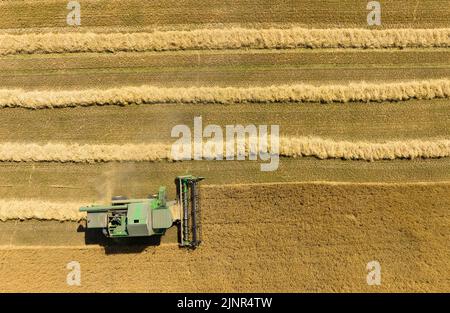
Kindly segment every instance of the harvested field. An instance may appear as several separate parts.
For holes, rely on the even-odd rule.
[[[107,54],[86,53],[68,54],[23,55],[0,57],[0,84],[5,88],[16,88],[50,90],[61,90],[73,88],[84,89],[95,87],[103,89],[113,87],[150,85],[159,87],[214,86],[226,87],[230,86],[244,87],[307,83],[317,85],[326,83],[337,84],[362,81],[379,82],[391,82],[413,80],[442,79],[450,76],[450,68],[447,61],[450,57],[449,49],[414,49],[392,50],[336,49],[293,49],[291,50],[201,51],[125,53]]]
[[[31,110],[20,108],[3,110],[0,116],[0,136],[4,142],[35,143],[43,145],[49,142],[61,142],[87,144],[113,144],[142,143],[153,144],[174,142],[170,132],[175,125],[186,125],[192,129],[194,117],[202,116],[203,125],[215,124],[223,127],[236,124],[279,125],[281,136],[291,137],[306,136],[316,136],[333,139],[337,141],[347,140],[368,141],[394,141],[420,139],[424,140],[448,138],[450,123],[450,108],[448,99],[436,99],[434,100],[411,100],[406,103],[355,103],[323,104],[311,103],[304,105],[288,103],[276,104],[235,104],[231,105],[177,104],[168,105],[158,104],[150,106],[99,106],[68,108],[53,110]],[[131,121],[140,127],[130,127]]]
[[[66,27],[67,2],[59,0],[8,0],[0,4],[3,17],[0,23],[0,28],[9,31],[22,32],[33,31],[37,29],[57,31],[109,31],[113,29],[142,31],[142,29],[189,29],[203,27],[225,27],[229,25],[238,26],[267,27],[294,24],[304,27],[328,28],[359,27],[367,27],[367,3],[359,0],[323,0],[319,2],[315,0],[297,0],[293,1],[273,0],[210,0],[206,1],[184,0],[145,1],[131,0],[125,2],[118,0],[81,1],[83,20],[81,29]],[[383,22],[381,28],[436,28],[449,26],[450,14],[446,9],[449,5],[449,0],[424,0],[417,2],[405,0],[383,1]],[[21,18],[17,19],[17,12],[21,12]]]
[[[18,285],[25,291],[194,291],[332,291],[371,291],[373,287],[367,286],[365,266],[370,260],[378,260],[386,269],[383,273],[384,284],[376,287],[377,291],[446,291],[450,281],[446,273],[450,270],[448,262],[449,252],[447,248],[449,213],[449,184],[358,185],[350,184],[277,184],[217,186],[202,187],[202,201],[204,208],[204,246],[192,253],[166,244],[154,247],[80,247],[60,242],[58,246],[5,246],[0,249],[0,276],[3,282],[1,291],[16,291]],[[83,287],[68,287],[65,282],[66,264],[72,260],[80,262],[83,273]],[[132,256],[133,264],[152,263],[142,271],[143,279],[136,280],[129,274],[136,270],[128,261]],[[117,275],[112,278],[103,274],[114,270]],[[31,273],[40,279],[31,281],[27,279]],[[224,236],[231,238],[238,237],[245,240],[224,240]],[[286,214],[279,214],[280,208],[286,208]],[[431,200],[434,210],[427,209]],[[161,283],[148,285],[148,280]],[[27,260],[27,266],[22,266],[22,260]],[[186,268],[191,274],[186,276]]]
[[[124,291],[201,292],[450,292],[450,226],[450,22],[449,0],[382,1],[381,26],[367,26],[367,1],[264,0],[158,1],[81,0],[81,27],[66,26],[67,0],[9,0],[0,2],[0,237],[0,292],[119,292]],[[177,227],[169,228],[163,237],[127,238],[114,244],[101,233],[86,229],[86,214],[78,211],[79,206],[109,203],[113,195],[146,198],[165,184],[170,201],[175,198],[174,177],[189,174],[205,177],[200,186],[203,242],[197,250],[179,249]],[[172,160],[173,128],[182,125],[207,140],[204,131],[209,124],[223,131],[225,148],[227,125],[269,125],[280,126],[279,168],[272,172],[261,172],[261,165],[271,160]],[[382,268],[381,286],[367,285],[367,263],[378,260]],[[81,264],[81,287],[66,284],[67,264],[73,260]],[[194,127],[194,117],[203,117],[199,130]]]

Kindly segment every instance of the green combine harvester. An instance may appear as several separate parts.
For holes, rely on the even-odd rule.
[[[165,187],[161,186],[157,195],[152,196],[144,199],[128,199],[124,197],[113,197],[110,205],[94,205],[80,208],[80,211],[87,212],[87,229],[102,229],[103,233],[106,237],[116,239],[134,237],[145,237],[163,235],[167,229],[174,225],[178,226],[180,242],[179,243],[181,247],[195,248],[199,246],[201,242],[201,221],[198,183],[205,178],[188,175],[186,176],[178,176],[175,180],[177,197],[175,201],[167,201],[166,192]]]

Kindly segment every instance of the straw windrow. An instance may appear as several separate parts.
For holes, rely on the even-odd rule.
[[[422,48],[450,46],[450,28],[432,29],[398,29],[378,30],[356,29],[309,29],[295,27],[286,29],[254,29],[240,28],[218,29],[200,29],[189,31],[158,31],[147,33],[47,33],[25,34],[0,34],[0,55],[43,53],[103,52],[135,51],[133,52],[180,50],[216,49],[241,49],[245,48],[260,49],[321,48],[398,48],[413,47]]]
[[[118,105],[122,106],[138,104],[167,103],[203,103],[207,104],[240,103],[291,103],[314,102],[329,103],[399,101],[414,99],[450,98],[450,79],[433,80],[415,81],[392,83],[351,83],[347,85],[330,85],[316,86],[304,84],[271,86],[272,87],[205,87],[167,88],[150,86],[114,88],[110,89],[93,89],[66,91],[26,91],[19,89],[0,89],[0,107],[20,107],[33,109],[56,108],[102,105]]]
[[[384,142],[353,141],[338,141],[316,137],[280,137],[279,142],[279,155],[286,157],[315,157],[321,159],[339,158],[353,160],[363,160],[367,161],[424,158],[438,158],[450,156],[450,140],[436,140],[432,141],[422,140],[388,141]],[[19,162],[61,162],[86,163],[109,162],[153,162],[163,160],[173,160],[172,153],[172,144],[125,144],[121,145],[109,144],[78,144],[50,143],[42,145],[31,143],[0,143],[0,161]],[[237,149],[233,152],[205,151],[204,155],[213,158],[229,156],[235,158],[238,153]],[[250,151],[248,140],[245,149],[245,156],[248,157]],[[261,151],[257,149],[251,151],[257,153]],[[276,153],[274,149],[269,150]]]

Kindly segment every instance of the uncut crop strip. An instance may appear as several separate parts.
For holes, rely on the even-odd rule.
[[[104,52],[135,51],[133,52],[180,50],[218,49],[240,49],[244,48],[261,49],[319,48],[398,48],[415,47],[425,48],[450,46],[450,28],[430,29],[400,29],[378,30],[356,29],[309,29],[295,27],[286,29],[253,29],[247,28],[211,29],[200,29],[189,31],[158,31],[147,33],[48,33],[24,34],[0,34],[0,55],[40,53]]]
[[[352,83],[345,85],[333,85],[315,86],[306,84],[240,88],[236,87],[205,87],[167,88],[150,86],[114,88],[110,89],[92,89],[68,91],[26,91],[19,89],[0,89],[0,107],[20,107],[34,109],[71,107],[101,105],[117,105],[121,106],[138,104],[169,103],[283,103],[317,102],[326,103],[401,101],[413,99],[433,99],[450,97],[450,79],[415,81],[392,83]]]
[[[450,140],[436,140],[432,141],[420,140],[391,141],[383,142],[363,142],[337,141],[313,137],[299,137],[295,138],[281,137],[279,141],[279,155],[285,157],[314,157],[322,159],[338,158],[352,160],[363,160],[367,161],[424,158],[441,158],[450,156]],[[178,153],[182,147],[168,144],[125,144],[121,145],[109,144],[103,145],[52,143],[42,145],[31,143],[0,143],[0,161],[17,162],[63,162],[85,163],[108,162],[153,162],[163,160],[174,161],[172,149]],[[226,157],[237,158],[237,157],[248,158],[251,153],[267,152],[267,150],[258,149],[256,137],[252,137],[244,143],[244,152],[236,150],[231,152],[224,152],[205,150],[203,155],[211,158],[222,159]],[[271,153],[277,153],[275,145],[271,146]],[[255,145],[249,146],[252,141]]]

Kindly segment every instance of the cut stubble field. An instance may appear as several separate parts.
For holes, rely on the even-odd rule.
[[[278,0],[210,0],[206,1],[184,0],[147,1],[131,0],[125,2],[117,0],[80,1],[82,8],[83,19],[81,31],[91,31],[132,30],[139,31],[158,28],[163,30],[180,29],[189,29],[201,27],[217,27],[225,25],[256,27],[269,27],[294,24],[304,27],[316,28],[343,27],[367,27],[367,2],[356,0],[343,0],[339,1],[329,0],[292,0],[288,1]],[[66,27],[67,2],[60,0],[43,0],[39,1],[27,0],[12,0],[0,3],[1,16],[0,29],[15,32],[35,31],[39,29],[47,31],[79,31]],[[402,27],[407,28],[436,28],[448,26],[450,17],[448,0],[425,0],[419,1],[397,0],[383,2],[383,19],[382,28]],[[17,12],[21,12],[21,18],[17,18]]]
[[[235,104],[231,105],[177,104],[166,105],[162,104],[120,107],[116,106],[65,108],[53,110],[4,109],[0,117],[0,136],[4,142],[31,143],[44,144],[49,143],[111,144],[142,143],[152,144],[161,143],[172,143],[177,139],[171,137],[172,128],[177,125],[186,125],[193,129],[194,117],[202,116],[203,125],[249,125],[279,125],[281,136],[295,137],[304,136],[316,136],[337,140],[353,140],[378,142],[388,140],[406,140],[419,139],[426,140],[447,138],[450,125],[450,107],[447,99],[415,100],[396,103],[385,102],[379,103],[311,104]]]
[[[317,85],[328,83],[338,83],[363,81],[376,82],[391,82],[415,79],[420,80],[445,78],[450,76],[449,60],[450,56],[448,49],[365,50],[328,49],[314,49],[310,50],[298,49],[296,50],[264,50],[155,52],[103,54],[87,53],[65,54],[23,55],[0,57],[0,83],[3,88],[17,88],[47,90],[62,90],[70,88],[109,88],[113,87],[151,85],[159,87],[216,86],[226,87],[231,86],[238,87],[267,86],[277,84],[290,84],[307,83]]]

